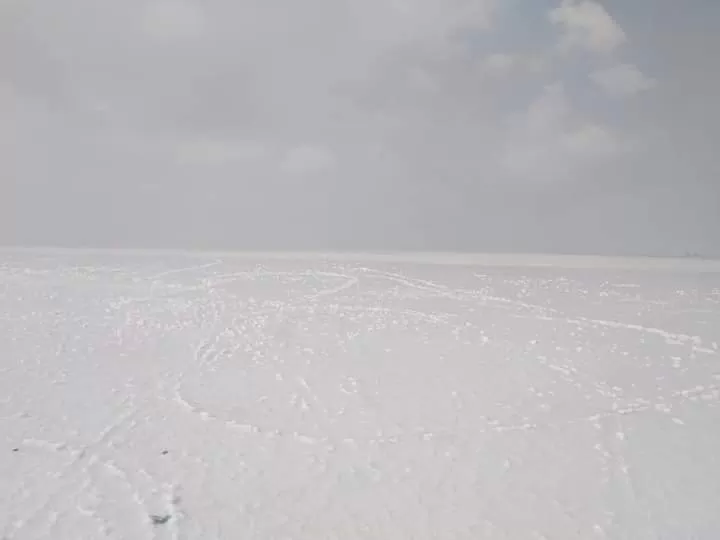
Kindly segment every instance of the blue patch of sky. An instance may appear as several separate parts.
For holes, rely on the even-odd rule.
[[[482,57],[492,54],[517,54],[524,55],[543,52],[553,46],[557,39],[557,32],[548,20],[548,12],[558,4],[558,0],[506,0],[500,6],[489,29],[471,32],[464,37],[471,54]],[[513,86],[499,97],[499,106],[508,111],[518,111],[526,108],[531,101],[537,97],[543,85],[555,81],[551,74],[544,79],[540,79],[536,85],[523,81]]]
[[[619,62],[633,64],[647,76],[657,79],[660,87],[664,77],[672,76],[673,64],[667,60],[667,54],[673,47],[682,46],[683,36],[704,32],[715,32],[720,22],[720,0],[651,0],[599,0],[602,5],[625,32],[627,40],[611,58],[594,66],[583,66],[583,60],[579,57],[567,64],[569,86],[578,106],[600,120],[613,125],[622,125],[631,116],[627,114],[644,106],[643,96],[617,100],[609,98],[587,77],[581,80],[580,75],[602,67],[608,67]]]
[[[618,0],[603,0],[602,4],[626,32],[628,39],[628,43],[623,52],[628,60],[634,63],[644,72],[650,76],[662,76],[664,70],[668,69],[666,55],[668,48],[673,48],[676,38],[696,34],[716,34],[720,25],[720,0]]]
[[[564,55],[551,52],[560,39],[560,31],[549,19],[550,11],[560,5],[560,0],[509,0],[502,4],[490,30],[473,33],[467,36],[467,42],[473,54],[482,55],[497,53],[554,55],[547,72],[538,81],[537,86],[524,80],[502,95],[499,105],[507,110],[523,110],[540,94],[543,85],[558,82],[563,84],[573,108],[583,111],[590,116],[611,124],[622,121],[622,105],[609,99],[589,78],[589,74],[602,65],[597,56],[589,52],[577,51]]]
[[[693,29],[702,30],[716,30],[720,16],[720,2],[713,0],[637,0],[630,2],[623,0],[602,0],[601,2],[612,16],[625,28],[635,35],[639,33],[652,33],[656,34]]]
[[[623,125],[628,108],[639,105],[632,99],[620,100],[610,98],[590,78],[591,72],[622,62],[634,64],[648,76],[662,78],[664,59],[655,46],[659,40],[672,40],[672,32],[689,32],[715,29],[720,22],[720,0],[636,0],[632,2],[625,0],[598,0],[625,31],[629,40],[610,58],[605,59],[589,52],[576,51],[564,57],[558,57],[552,62],[549,70],[536,85],[524,81],[512,87],[510,91],[502,95],[500,106],[509,111],[522,110],[539,95],[542,85],[558,81],[563,83],[574,108],[603,123],[618,126]],[[480,56],[496,53],[521,54],[535,53],[546,54],[559,41],[559,31],[548,19],[551,10],[561,4],[560,0],[508,0],[502,3],[489,30],[469,32],[464,38],[473,54]]]
[[[547,48],[557,39],[557,33],[550,22],[548,16],[549,12],[559,4],[558,0],[506,0],[501,6],[490,30],[481,36],[483,42],[478,44],[486,48],[493,48],[497,52],[530,52]]]

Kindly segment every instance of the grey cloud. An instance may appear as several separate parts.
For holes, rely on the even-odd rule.
[[[600,2],[589,0],[562,0],[559,6],[549,13],[549,20],[562,28],[563,34],[560,44],[563,49],[581,47],[596,53],[606,54],[612,52],[618,47],[627,41],[626,33]]]
[[[635,66],[631,64],[623,63],[595,71],[590,75],[591,79],[608,93],[611,97],[628,97],[652,89],[658,82],[645,75]]]
[[[622,64],[634,65],[633,34],[597,2],[558,1],[555,9],[536,21],[557,34],[546,50],[488,50],[471,46],[467,36],[514,31],[499,24],[500,1],[424,0],[403,3],[315,0],[304,2],[142,0],[104,4],[89,0],[4,3],[0,39],[0,108],[11,120],[0,128],[0,156],[7,168],[13,207],[3,214],[3,242],[249,248],[321,248],[658,251],[664,232],[623,234],[621,227],[641,231],[631,210],[644,204],[678,212],[693,222],[668,241],[665,252],[681,252],[702,224],[714,223],[710,207],[700,216],[674,205],[666,186],[694,194],[702,191],[683,187],[667,171],[695,167],[695,179],[709,177],[714,130],[703,139],[702,106],[712,102],[711,92],[700,90],[700,73],[681,66],[698,46],[686,43],[687,53],[670,67],[703,96],[696,104],[683,103],[680,89],[667,74],[651,73],[659,82],[653,91],[637,95],[618,126],[579,105],[563,67],[584,50],[595,55],[581,79]],[[606,237],[587,216],[616,213]],[[700,232],[703,250],[717,249],[717,234]],[[687,157],[668,165],[668,147]],[[546,86],[563,89],[549,103]],[[683,138],[668,131],[673,121],[684,132]],[[718,192],[708,179],[705,201]],[[555,42],[578,50],[556,51]],[[674,230],[668,222],[657,230]]]

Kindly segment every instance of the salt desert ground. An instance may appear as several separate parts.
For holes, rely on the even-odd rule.
[[[720,263],[710,261],[521,256],[205,254],[19,250],[0,251],[0,537],[7,540],[120,539],[136,540],[339,539],[720,539]]]

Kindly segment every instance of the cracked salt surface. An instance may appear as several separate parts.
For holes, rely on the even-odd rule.
[[[560,257],[545,266],[451,264],[371,258],[219,257],[159,254],[3,252],[0,259],[0,537],[8,540],[105,538],[152,539],[486,538],[615,539],[720,538],[720,364],[720,274],[716,268],[600,264],[594,269]]]

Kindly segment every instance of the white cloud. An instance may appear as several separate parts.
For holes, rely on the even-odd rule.
[[[445,39],[457,29],[465,27],[489,28],[494,0],[366,0],[362,2],[350,1],[346,3],[349,7],[361,29],[367,38],[391,42],[412,42]]]
[[[596,71],[590,75],[590,78],[603,89],[606,93],[612,97],[622,97],[631,96],[644,91],[652,89],[656,84],[655,80],[643,74],[636,66],[629,64],[619,64],[612,67]]]
[[[483,64],[486,70],[490,73],[503,75],[518,71],[522,72],[535,73],[542,72],[545,68],[548,60],[543,56],[539,54],[522,54],[500,53],[493,53],[485,57]]]
[[[583,169],[594,166],[625,151],[629,148],[624,138],[608,127],[581,117],[572,107],[562,84],[556,83],[546,87],[522,115],[515,116],[507,136],[501,160],[505,172],[515,179],[541,182],[572,179],[575,175],[580,176]]]
[[[596,53],[605,54],[610,53],[626,41],[627,37],[623,30],[602,5],[592,0],[562,0],[561,5],[550,12],[549,17],[551,22],[561,27],[563,31],[561,46],[565,51],[578,47]]]
[[[493,71],[506,72],[511,69],[516,65],[517,59],[514,55],[505,53],[496,53],[487,56],[484,63],[487,68]]]
[[[605,126],[594,123],[585,123],[579,127],[564,134],[559,139],[561,149],[566,152],[572,157],[582,160],[592,160],[609,158],[624,151],[628,148],[627,144],[615,133]]]
[[[184,141],[175,147],[175,154],[178,160],[192,163],[214,165],[237,164],[246,164],[262,160],[269,155],[268,149],[261,144],[254,141],[202,138]]]
[[[281,168],[286,172],[295,175],[301,175],[316,174],[331,169],[335,164],[335,158],[332,152],[326,146],[304,144],[294,147],[287,152],[281,164]]]
[[[524,117],[524,128],[528,134],[535,136],[543,136],[548,132],[556,130],[566,122],[571,112],[570,104],[564,86],[560,83],[555,83],[545,87],[542,93],[529,106]]]
[[[235,42],[257,47],[234,50],[235,55],[267,58],[268,53],[303,57],[305,65],[309,61],[307,54],[317,55],[317,61],[337,63],[344,73],[351,67],[357,74],[383,55],[411,46],[438,46],[447,43],[458,31],[468,28],[488,28],[496,0],[310,0],[303,2],[292,0],[277,0],[273,2],[229,2],[222,12],[222,20],[218,21],[223,30],[238,35]]]
[[[132,24],[131,32],[103,11],[97,26],[98,36],[111,35],[96,51],[72,40],[77,31],[61,34],[78,58],[63,80],[79,80],[86,92],[103,98],[103,128],[136,133],[148,155],[161,154],[167,159],[220,173],[235,170],[292,176],[317,175],[332,171],[340,183],[350,176],[394,179],[399,184],[441,174],[449,178],[473,175],[497,178],[499,158],[516,177],[553,176],[570,162],[574,169],[617,151],[616,133],[574,112],[561,84],[547,87],[508,130],[504,123],[513,99],[538,84],[535,74],[545,70],[549,62],[565,61],[545,51],[497,49],[484,56],[459,38],[467,28],[487,28],[491,23],[496,0],[310,0],[302,4],[292,0],[224,2],[193,4],[191,0],[153,0],[143,19],[150,36],[137,36],[138,10],[114,18]],[[588,43],[613,43],[613,33],[588,23],[588,14],[606,13],[594,2],[565,2],[556,10],[555,19],[570,36],[582,31]],[[157,46],[157,40],[195,39],[190,46]],[[148,136],[166,141],[162,151],[143,143]],[[368,158],[376,148],[382,148],[383,159]],[[327,141],[331,149],[301,141]],[[134,35],[137,39],[126,43],[114,37]],[[98,66],[83,71],[79,66]]]
[[[200,37],[204,32],[206,25],[206,17],[204,11],[197,4],[187,0],[153,0],[143,9],[142,26],[146,33],[152,37],[164,39],[183,39]]]

